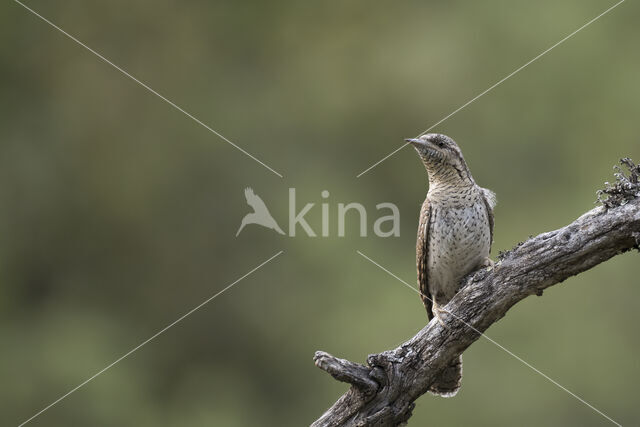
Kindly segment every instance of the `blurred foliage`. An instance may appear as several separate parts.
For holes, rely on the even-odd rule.
[[[400,343],[424,325],[426,315],[416,294],[356,254],[357,248],[406,280],[415,281],[414,244],[418,210],[426,192],[426,175],[415,154],[406,148],[358,179],[355,175],[473,97],[613,4],[608,1],[414,1],[386,4],[361,1],[294,2],[174,1],[51,2],[31,0],[28,5],[280,172],[283,180],[201,127],[16,4],[4,1],[0,15],[0,276],[0,378],[0,425],[17,425],[281,249],[285,253],[34,420],[31,425],[295,426],[309,424],[346,389],[313,366],[312,353],[319,348],[356,361]],[[628,1],[434,129],[457,139],[478,182],[498,193],[494,254],[533,234],[560,227],[589,209],[620,156],[640,160],[638,131],[640,52],[637,48],[639,4]],[[624,425],[639,424],[635,385],[640,377],[637,330],[638,253],[628,253],[547,291],[543,298],[528,298],[488,331],[490,336]],[[466,351],[464,387],[455,399],[425,396],[418,400],[412,425],[606,425],[604,418],[483,339]],[[286,237],[252,225],[233,237],[247,208],[242,189],[252,185],[284,227],[288,214],[288,187],[296,187],[299,204],[316,203],[308,219],[319,230],[321,190],[330,190],[331,225],[335,236],[337,202],[361,201],[375,218],[375,203],[394,202],[402,211],[400,238],[358,237],[356,216],[350,219],[347,238]]]

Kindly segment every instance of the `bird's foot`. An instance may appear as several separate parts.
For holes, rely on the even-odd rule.
[[[442,313],[451,314],[446,310],[441,308],[434,302],[432,307],[432,311],[436,319],[443,327],[448,328],[448,327],[444,322],[442,317]]]
[[[495,264],[493,260],[488,257],[487,257],[482,264],[482,266],[487,268],[487,270],[490,270],[494,268]]]

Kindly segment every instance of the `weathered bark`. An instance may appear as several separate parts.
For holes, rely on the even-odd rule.
[[[530,295],[542,295],[543,290],[632,248],[640,249],[640,167],[623,158],[623,163],[632,171],[628,177],[618,171],[615,185],[607,184],[607,188],[599,192],[599,200],[605,205],[593,209],[563,228],[533,237],[505,253],[492,269],[483,269],[473,273],[463,281],[464,286],[445,308],[453,314],[444,316],[446,327],[433,320],[415,336],[395,349],[368,356],[367,365],[362,365],[334,357],[324,352],[316,352],[314,359],[316,365],[337,379],[353,386],[314,423],[313,427],[328,426],[395,426],[407,421],[411,415],[415,400],[425,392],[445,366],[464,351],[494,323],[501,319],[513,305]],[[608,198],[601,201],[601,194],[606,194]]]

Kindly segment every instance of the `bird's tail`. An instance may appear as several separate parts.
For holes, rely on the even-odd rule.
[[[428,391],[433,394],[445,397],[452,397],[456,395],[461,386],[462,376],[462,355],[450,362],[450,363],[440,375],[436,381],[430,386]]]

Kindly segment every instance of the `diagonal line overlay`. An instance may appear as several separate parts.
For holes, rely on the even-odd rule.
[[[270,171],[281,178],[284,176],[250,153],[224,136],[178,105],[130,74],[126,71],[99,53],[59,27],[52,22],[41,15],[18,0],[12,0],[31,13],[63,34],[79,45],[83,47],[114,68],[150,92],[158,97],[177,110],[226,142]]]
[[[622,425],[571,391],[517,355],[474,327],[463,320],[450,311],[445,311],[449,314],[465,325],[514,358],[564,391],[605,418],[612,423],[620,427],[622,427]],[[423,294],[417,289],[375,261],[360,251],[356,250],[358,254],[373,264],[417,293],[432,302],[433,302],[430,297]]]
[[[281,250],[227,286],[181,316],[177,319],[154,334],[132,349],[81,383],[21,423],[18,427],[22,427],[82,387],[112,367],[138,350],[145,345],[177,324],[232,287],[236,284],[256,271],[283,253],[284,251]]]
[[[513,76],[529,65],[537,60],[553,49],[561,44],[615,8],[626,0],[620,0],[620,1],[604,11],[577,29],[536,56],[501,79],[482,92],[465,103],[441,119],[419,134],[416,139],[425,134],[463,109]],[[407,143],[401,146],[390,153],[358,174],[356,177],[360,177],[401,150],[409,144]]]

